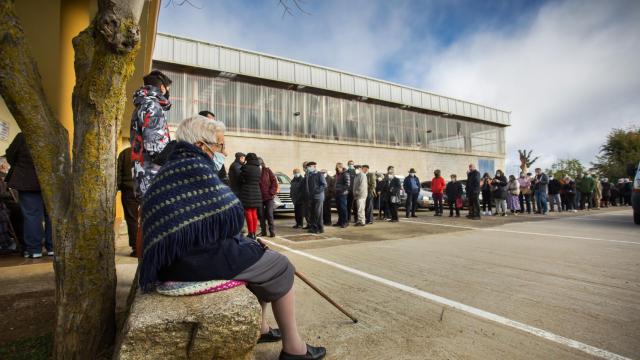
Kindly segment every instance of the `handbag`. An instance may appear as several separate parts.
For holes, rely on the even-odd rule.
[[[395,195],[392,195],[391,198],[391,203],[396,204],[400,203],[399,202],[399,197]]]
[[[456,209],[462,209],[463,205],[463,201],[462,198],[458,197],[455,201],[455,205]]]

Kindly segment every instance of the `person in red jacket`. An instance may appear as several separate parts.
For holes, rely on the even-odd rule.
[[[260,236],[267,236],[267,224],[268,222],[269,237],[275,237],[274,220],[274,198],[278,190],[278,183],[274,174],[265,164],[262,158],[259,158],[261,173],[260,182],[259,182],[263,204],[262,208],[258,212],[260,220],[261,231]]]
[[[434,216],[442,216],[443,212],[443,193],[446,185],[446,181],[444,179],[441,175],[441,171],[438,169],[434,171],[434,175],[435,175],[432,179],[431,186],[432,194],[435,206],[435,212]]]

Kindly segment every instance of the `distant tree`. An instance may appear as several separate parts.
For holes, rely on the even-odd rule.
[[[628,176],[629,169],[634,169],[640,159],[640,127],[627,129],[613,129],[607,137],[606,142],[600,147],[600,154],[596,157],[596,161],[592,163],[594,170],[600,175],[613,179],[623,178]]]
[[[582,174],[585,172],[585,168],[582,164],[578,159],[560,159],[550,166],[552,167],[545,170],[548,175],[551,175],[559,181],[567,175],[573,179],[576,178],[578,174]]]
[[[522,172],[526,173],[530,167],[539,157],[534,157],[536,158],[531,159],[531,157],[533,150],[529,150],[528,153],[526,149],[523,150],[518,150],[520,162],[521,162],[520,168]]]

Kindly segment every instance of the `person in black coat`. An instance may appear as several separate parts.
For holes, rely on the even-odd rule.
[[[305,190],[303,189],[305,186],[305,180],[301,173],[300,169],[293,169],[293,178],[291,181],[290,190],[290,194],[294,207],[295,220],[296,224],[292,227],[295,229],[302,228],[304,225],[304,207],[306,206],[305,201]]]
[[[612,188],[611,184],[608,180],[607,178],[603,178],[601,182],[602,204],[605,207],[609,207],[610,200],[611,196],[611,188]]]
[[[460,208],[456,204],[457,199],[461,199],[463,194],[463,188],[461,183],[457,181],[457,177],[454,173],[451,176],[451,181],[446,185],[445,189],[445,193],[447,197],[449,208],[450,213],[449,217],[453,217],[454,208],[456,213],[456,217],[460,217]]]
[[[508,181],[505,175],[501,170],[497,170],[494,177],[492,181],[492,193],[495,204],[496,213],[494,214],[499,215],[506,216],[506,207],[507,189]]]
[[[232,191],[237,195],[239,194],[241,186],[240,181],[242,167],[244,164],[246,155],[238,151],[235,155],[235,161],[230,165],[228,175],[228,184]]]
[[[324,175],[317,171],[315,162],[312,161],[307,163],[306,189],[309,196],[310,206],[310,221],[308,232],[311,233],[324,233],[323,212],[324,198],[327,185]]]
[[[241,167],[240,182],[240,189],[239,198],[245,210],[245,216],[247,224],[247,230],[250,238],[256,239],[256,233],[258,222],[257,209],[262,206],[262,196],[260,186],[261,169],[259,159],[255,153],[249,153],[246,157],[246,163]]]
[[[467,217],[476,220],[480,220],[480,206],[479,202],[480,184],[480,174],[476,168],[474,164],[469,164],[467,176],[467,195],[469,202],[469,213]]]
[[[395,175],[395,171],[393,166],[388,166],[388,177],[389,179],[388,184],[388,188],[389,206],[391,218],[391,222],[398,222],[398,208],[401,200],[400,197],[400,192],[402,189],[402,184],[398,177]]]
[[[336,176],[335,191],[336,205],[338,212],[338,222],[332,226],[338,226],[344,228],[348,226],[348,213],[347,200],[351,183],[351,179],[349,174],[344,167],[342,163],[336,163]]]
[[[482,179],[481,189],[482,197],[482,209],[483,215],[491,215],[492,213],[493,200],[492,187],[492,179],[488,173],[484,173]]]
[[[37,258],[42,257],[42,241],[43,237],[45,241],[46,254],[52,256],[54,255],[51,223],[45,208],[40,186],[35,167],[23,133],[18,133],[6,151],[6,156],[7,160],[11,166],[7,181],[9,187],[18,191],[19,203],[23,217],[23,227],[25,247],[24,257]]]

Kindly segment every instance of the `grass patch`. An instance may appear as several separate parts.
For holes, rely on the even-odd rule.
[[[48,360],[52,358],[52,354],[54,341],[54,335],[50,333],[42,336],[25,338],[6,343],[0,344],[0,359],[7,360]]]

